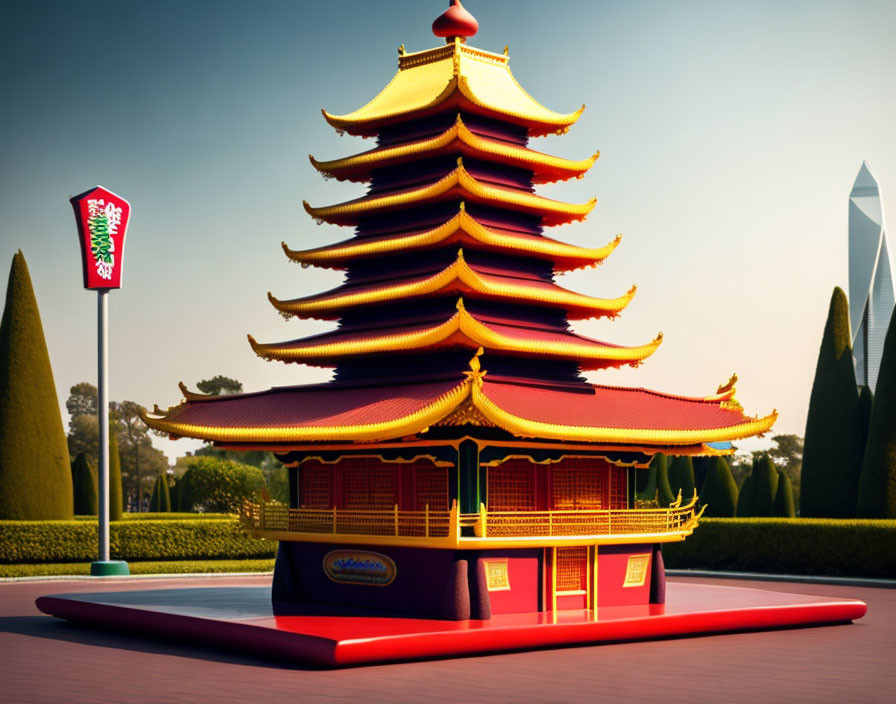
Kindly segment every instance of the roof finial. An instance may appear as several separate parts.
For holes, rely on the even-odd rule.
[[[478,30],[478,21],[461,5],[460,0],[451,0],[449,8],[432,23],[432,31],[436,37],[446,37],[446,43],[451,44],[456,38],[463,42],[469,37],[474,36]]]

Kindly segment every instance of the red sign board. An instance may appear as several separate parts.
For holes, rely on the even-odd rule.
[[[78,228],[82,253],[84,284],[85,289],[105,289],[120,288],[121,282],[126,229],[130,214],[130,204],[119,196],[98,186],[70,199],[74,210]]]

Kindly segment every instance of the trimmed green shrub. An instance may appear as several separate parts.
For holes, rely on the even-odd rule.
[[[885,548],[896,543],[896,520],[772,518],[733,519],[712,518],[702,520],[692,535],[682,542],[663,544],[663,554],[666,567],[676,569],[702,569],[787,574],[843,576],[896,579],[896,551]]]
[[[863,458],[857,504],[857,515],[872,518],[896,518],[896,309],[894,309],[885,340],[869,425],[867,442]]]
[[[800,494],[801,516],[806,517],[828,517],[845,518],[854,516],[864,445],[862,435],[859,402],[850,338],[849,310],[846,295],[838,286],[832,294],[828,317],[822,338],[810,400],[805,435]]]
[[[88,461],[85,453],[81,452],[75,458],[72,469],[73,499],[74,513],[78,515],[85,515],[96,516],[98,512],[98,497],[96,468]]]
[[[714,463],[714,457],[709,457],[697,456],[691,458],[693,466],[695,485],[698,495],[702,493],[705,482]]]
[[[737,502],[736,515],[740,517],[752,516],[752,473],[746,476],[739,490]]]
[[[129,520],[113,522],[110,527],[110,547],[113,558],[128,560],[229,559],[269,557],[275,555],[277,542],[254,539],[243,531],[236,518],[201,520]],[[67,562],[95,560],[97,552],[97,531],[95,521],[73,520],[69,521],[0,521],[0,563]]]
[[[780,471],[779,475],[774,504],[774,516],[778,517],[791,518],[795,518],[795,508],[793,499],[792,486],[789,477],[784,473]]]
[[[264,476],[260,469],[252,466],[205,456],[191,457],[187,464],[187,469],[180,481],[186,485],[182,490],[186,495],[185,503],[181,504],[181,509],[220,512],[237,512],[243,499],[251,498],[265,487]]]
[[[122,519],[123,509],[122,482],[121,467],[118,438],[114,432],[110,432],[109,447],[109,509],[110,521],[117,521]]]
[[[645,501],[652,501],[656,499],[657,495],[657,467],[653,460],[647,469],[635,469],[636,485],[636,500]]]
[[[765,454],[755,460],[752,475],[751,489],[752,494],[751,501],[751,513],[757,517],[770,517],[774,515],[774,503],[778,485],[778,473],[769,455]]]
[[[689,502],[693,496],[695,491],[695,486],[694,470],[692,460],[690,456],[673,456],[669,464],[668,475],[670,488],[673,496],[677,497],[680,491],[683,503]]]
[[[668,472],[668,459],[663,453],[657,453],[651,462],[651,466],[656,468],[657,474],[657,492],[656,497],[658,502],[661,507],[668,507],[675,499],[670,486]]]
[[[150,512],[166,513],[171,511],[171,501],[170,492],[167,481],[167,472],[162,472],[156,480],[150,502]]]
[[[722,457],[715,457],[709,467],[700,495],[700,504],[708,506],[703,515],[714,517],[734,517],[736,513],[738,490],[728,462]]]
[[[0,453],[0,519],[30,520],[45,519],[70,519],[73,515],[73,501],[71,463],[49,356],[30,276],[23,254],[19,251],[13,257],[0,329]]]
[[[864,452],[867,442],[871,413],[873,405],[873,394],[869,386],[860,386],[859,399],[859,407],[860,425],[863,450],[863,458]]]

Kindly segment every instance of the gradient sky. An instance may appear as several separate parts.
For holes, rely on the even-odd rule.
[[[266,299],[268,289],[282,299],[308,295],[339,284],[338,273],[299,268],[282,255],[281,239],[298,250],[345,238],[350,230],[313,224],[300,203],[328,204],[359,196],[363,187],[323,180],[306,160],[309,152],[324,160],[369,149],[372,141],[339,136],[321,118],[320,107],[342,114],[363,105],[387,83],[395,71],[399,43],[414,51],[437,46],[429,25],[447,4],[441,0],[306,2],[154,2],[5,2],[0,10],[0,120],[0,262],[23,249],[34,281],[61,404],[73,383],[96,380],[96,295],[81,288],[80,256],[69,196],[99,183],[127,198],[134,209],[127,239],[124,288],[111,294],[111,397],[167,406],[181,399],[176,384],[223,374],[240,379],[248,390],[326,379],[328,371],[259,360],[246,343],[246,332],[263,341],[287,340],[327,329],[326,323],[282,320]],[[594,295],[615,298],[637,282],[638,294],[619,320],[576,323],[578,331],[621,344],[640,344],[664,331],[665,343],[641,368],[591,374],[592,380],[703,396],[738,372],[738,398],[751,415],[780,410],[776,432],[802,434],[820,338],[833,286],[847,287],[847,201],[860,162],[866,159],[882,185],[885,207],[896,208],[896,41],[896,3],[881,2],[557,2],[468,0],[481,28],[470,44],[497,52],[509,43],[514,75],[535,98],[561,113],[588,106],[569,135],[533,140],[533,148],[579,159],[600,148],[601,157],[585,180],[541,188],[544,195],[571,201],[598,196],[598,206],[586,222],[553,229],[551,236],[592,247],[623,233],[622,244],[603,266],[563,276],[561,285]],[[173,457],[197,444],[158,442]]]

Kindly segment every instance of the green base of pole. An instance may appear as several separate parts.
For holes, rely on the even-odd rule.
[[[130,574],[129,568],[127,562],[119,560],[112,560],[110,561],[95,561],[91,563],[91,568],[90,572],[91,576],[125,576]]]

